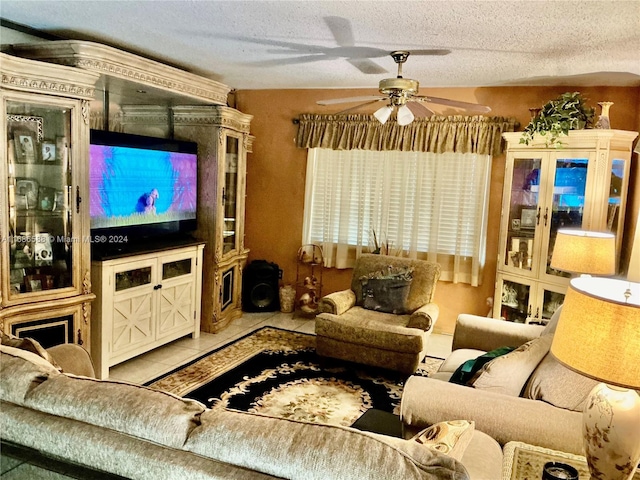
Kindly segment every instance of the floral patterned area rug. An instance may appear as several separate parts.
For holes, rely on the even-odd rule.
[[[200,401],[211,408],[227,408],[310,422],[349,426],[370,407],[398,414],[403,385],[407,377],[396,372],[318,357],[315,351],[315,336],[271,327],[265,327],[146,384],[151,387]],[[425,375],[437,369],[442,360],[429,358],[420,366],[418,374]]]

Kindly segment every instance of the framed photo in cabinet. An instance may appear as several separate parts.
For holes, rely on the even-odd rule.
[[[22,195],[26,197],[27,205],[27,209],[35,209],[37,205],[38,201],[39,183],[35,179],[29,178],[16,178],[16,185],[15,189],[16,193],[16,199]]]
[[[27,130],[14,130],[14,145],[15,159],[17,163],[33,164],[37,162],[39,157],[37,137],[31,132]]]
[[[43,285],[45,281],[45,275],[37,274],[32,275],[25,275],[25,288],[27,292],[34,292],[43,290]]]
[[[41,143],[41,159],[43,164],[57,164],[56,147],[56,143],[50,140],[46,140]]]
[[[521,210],[520,228],[527,229],[531,229],[535,228],[536,224],[536,209],[525,209],[527,208]]]

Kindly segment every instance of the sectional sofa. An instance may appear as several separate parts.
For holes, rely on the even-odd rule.
[[[460,480],[468,479],[487,480],[500,478],[502,452],[496,441],[480,431],[474,431],[460,460],[433,450],[418,442],[361,431],[352,428],[304,423],[229,410],[208,409],[198,402],[136,385],[94,379],[90,357],[80,346],[66,344],[39,353],[5,345],[1,345],[0,378],[0,425],[2,441],[37,450],[43,454],[65,462],[128,478],[161,480],[234,479],[248,480],[274,478],[309,480],[384,480],[437,479]]]

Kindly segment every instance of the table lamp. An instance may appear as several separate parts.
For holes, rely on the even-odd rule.
[[[576,274],[603,275],[614,275],[616,266],[615,261],[615,235],[609,233],[572,229],[558,229],[551,262],[551,268]]]
[[[592,480],[626,480],[631,478],[640,460],[640,397],[634,389],[640,389],[640,284],[618,279],[585,276],[573,278],[568,289],[551,348],[552,355],[565,366],[588,377],[604,382],[595,386],[587,400],[583,414],[583,432],[585,452]]]

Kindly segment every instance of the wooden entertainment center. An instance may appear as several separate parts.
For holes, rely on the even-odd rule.
[[[34,336],[54,343],[75,342],[90,350],[100,376],[107,376],[109,366],[184,335],[220,331],[241,314],[242,272],[249,252],[244,246],[244,210],[246,159],[254,139],[249,132],[252,117],[227,106],[230,86],[108,46],[82,41],[50,41],[9,46],[0,57],[2,111],[0,123],[4,131],[1,148],[6,155],[0,166],[0,236],[0,319],[3,331],[21,336]],[[108,130],[198,143],[198,226],[189,245],[168,243],[164,247],[133,251],[91,260],[93,248],[89,212],[89,129]],[[136,301],[145,315],[132,309]]]

